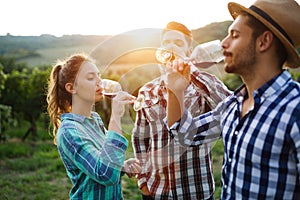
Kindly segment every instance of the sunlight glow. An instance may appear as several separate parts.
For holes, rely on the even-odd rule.
[[[5,0],[0,3],[1,10],[0,15],[0,25],[1,23],[0,35],[5,35],[9,33],[12,35],[33,35],[50,34],[58,36],[74,34],[93,35],[113,35],[137,29],[146,28],[162,28],[170,21],[174,20],[185,24],[191,29],[198,29],[210,23],[219,21],[232,20],[227,9],[227,4],[230,0],[213,0],[203,1],[187,0],[183,1],[171,0],[154,0],[150,1],[136,0],[111,0],[107,1],[95,0],[45,0],[41,1],[35,0]],[[250,0],[236,0],[241,4],[247,7],[251,5],[254,1]],[[297,0],[298,4],[300,0]]]

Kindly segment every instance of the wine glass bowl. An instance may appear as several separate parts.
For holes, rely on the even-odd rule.
[[[224,59],[223,52],[223,48],[222,48],[220,40],[215,40],[197,45],[194,49],[190,57],[190,61],[197,67],[202,68],[207,68],[214,64],[216,64],[220,62]]]
[[[103,92],[102,93],[104,96],[111,97],[111,98],[116,96],[119,91],[122,91],[122,88],[120,84],[116,81],[115,81],[108,79],[102,79],[101,81],[101,85],[103,89]]]
[[[103,89],[102,94],[107,97],[112,98],[116,96],[118,92],[122,91],[122,88],[119,82],[108,79],[102,79],[100,83]],[[134,100],[133,104],[133,108],[136,112],[137,111],[143,108],[145,104],[144,105],[145,99],[143,95],[139,95],[137,99]]]
[[[158,48],[156,51],[155,55],[157,60],[158,61],[162,64],[166,64],[167,62],[172,61],[175,59],[175,54],[173,52],[163,48]]]
[[[143,108],[144,107],[145,99],[144,95],[139,95],[137,99],[134,101],[133,108],[136,112],[137,111]]]

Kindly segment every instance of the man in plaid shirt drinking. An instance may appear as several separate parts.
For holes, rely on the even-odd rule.
[[[214,182],[212,169],[211,144],[206,144],[196,147],[189,147],[187,148],[175,143],[173,137],[171,137],[163,120],[166,116],[167,96],[166,82],[164,79],[165,67],[161,65],[162,76],[144,85],[139,91],[139,96],[143,96],[145,101],[145,106],[140,110],[137,113],[132,139],[135,156],[140,160],[142,167],[142,173],[138,175],[138,183],[143,195],[143,199],[183,199],[187,200],[208,199],[212,199],[214,191]],[[185,105],[195,116],[208,111],[213,108],[230,93],[224,85],[214,76],[204,72],[200,72],[196,67],[193,67],[190,74],[193,79],[185,91]],[[192,51],[192,36],[191,31],[182,24],[175,22],[169,22],[162,32],[161,39],[161,47],[173,52],[179,57],[184,58],[189,56]]]

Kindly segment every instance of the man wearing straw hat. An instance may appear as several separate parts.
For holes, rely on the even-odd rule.
[[[228,8],[234,20],[229,29],[228,36],[221,42],[224,50],[225,72],[240,74],[244,84],[210,112],[193,118],[183,105],[183,90],[191,78],[182,76],[189,70],[189,65],[178,59],[167,65],[176,71],[168,76],[168,109],[167,122],[170,127],[169,130],[176,140],[185,145],[196,146],[222,137],[224,144],[224,161],[222,169],[222,199],[300,199],[300,84],[292,80],[290,73],[285,67],[296,68],[300,67],[300,56],[296,49],[300,44],[300,7],[295,0],[257,0],[250,8],[246,8],[236,3],[229,3]]]

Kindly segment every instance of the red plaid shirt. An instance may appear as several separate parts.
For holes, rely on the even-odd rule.
[[[211,145],[207,144],[195,147],[185,147],[174,143],[174,139],[170,135],[163,121],[166,116],[167,96],[166,86],[160,77],[143,86],[139,91],[139,95],[144,95],[146,106],[137,113],[132,140],[135,155],[142,163],[142,172],[138,177],[138,184],[140,188],[146,185],[153,196],[157,199],[182,199],[186,200],[191,199],[206,199],[212,196],[214,191],[214,182],[212,168]],[[185,92],[185,104],[189,111],[195,116],[210,110],[231,93],[223,84],[223,83],[214,76],[204,72],[200,72],[197,68],[192,68],[191,72],[192,82],[187,88]]]

